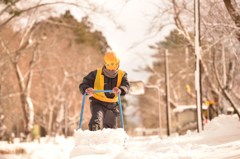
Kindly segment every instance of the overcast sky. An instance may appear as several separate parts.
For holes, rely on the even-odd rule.
[[[155,33],[149,34],[148,30],[151,25],[151,21],[153,16],[157,14],[156,6],[153,5],[161,2],[154,0],[130,0],[123,5],[122,2],[124,0],[117,0],[113,1],[107,1],[107,3],[104,7],[111,10],[114,14],[116,18],[114,20],[124,28],[120,29],[114,24],[110,20],[103,18],[98,18],[94,19],[94,23],[96,28],[101,30],[106,37],[109,44],[112,48],[119,56],[121,61],[121,65],[120,67],[128,72],[130,80],[137,80],[141,79],[144,81],[146,81],[149,74],[144,72],[135,72],[134,70],[140,67],[142,68],[146,65],[151,65],[152,60],[149,56],[156,51],[148,49],[148,46],[154,44],[154,43],[164,39],[164,37],[168,34],[170,29],[166,28],[156,36]]]

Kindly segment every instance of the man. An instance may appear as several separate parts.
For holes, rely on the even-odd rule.
[[[106,53],[105,52],[104,61],[104,66],[93,71],[83,78],[83,80],[79,87],[82,94],[87,93],[90,97],[90,102],[91,100],[90,106],[92,115],[89,124],[89,130],[94,131],[99,130],[105,128],[117,128],[116,120],[119,113],[117,108],[118,104],[118,93],[123,96],[127,93],[130,87],[127,77],[127,73],[119,69],[120,62],[115,53],[111,51]],[[111,94],[102,92],[94,93],[94,90],[112,90]]]

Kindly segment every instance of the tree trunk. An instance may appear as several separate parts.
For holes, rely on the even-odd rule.
[[[219,76],[216,64],[215,53],[213,56],[213,65],[215,72],[214,72],[216,76],[217,82],[221,90],[222,90],[223,94],[229,102],[234,110],[234,111],[238,116],[240,120],[240,113],[238,109],[237,110],[237,105],[232,98],[228,91],[230,91],[230,88],[228,88],[228,85],[231,85],[229,84],[223,85],[220,79],[220,76]],[[233,68],[234,70],[233,66],[231,66],[229,72],[231,72],[230,75],[228,76],[232,76],[231,74],[233,74]],[[232,65],[231,62],[230,64]],[[227,82],[229,82],[228,80]],[[230,82],[232,82],[231,80]]]
[[[30,136],[29,136],[31,132],[33,127],[34,117],[34,109],[32,101],[30,95],[30,88],[31,82],[28,82],[27,89],[26,87],[22,73],[20,70],[18,63],[14,63],[15,68],[19,85],[21,94],[21,103],[24,116],[25,124],[25,134],[27,137],[28,140]],[[28,81],[31,81],[32,76],[31,72],[28,77]]]
[[[238,41],[240,41],[240,30],[239,32],[240,26],[240,12],[239,14],[238,9],[239,11],[238,6],[235,0],[223,0],[227,10],[228,10],[228,12],[232,19],[236,25],[237,29],[236,28],[237,32],[238,33],[236,33]]]
[[[222,89],[225,96],[230,103],[232,107],[234,110],[234,111],[238,116],[240,120],[240,113],[238,109],[237,110],[237,105],[231,97],[231,96],[227,91],[226,89]]]
[[[51,106],[50,105],[49,112],[49,116],[48,127],[47,131],[48,131],[47,133],[50,137],[52,133],[52,128],[53,116],[53,112],[54,108]]]

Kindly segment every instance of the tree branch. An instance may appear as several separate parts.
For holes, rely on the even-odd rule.
[[[237,36],[237,38],[240,42],[240,12],[239,14],[238,10],[237,6],[239,6],[235,4],[237,4],[235,0],[223,0],[227,10],[228,10],[228,12],[232,19],[236,25],[238,29],[236,34]]]
[[[216,61],[215,59],[215,55],[213,55],[213,66],[215,71],[214,72],[216,76],[217,80],[217,82],[224,95],[229,102],[236,113],[238,116],[240,120],[240,113],[238,109],[237,108],[237,104],[236,104],[227,90],[225,86],[222,85],[220,79],[217,69],[215,61]]]

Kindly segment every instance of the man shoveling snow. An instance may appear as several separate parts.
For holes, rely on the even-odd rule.
[[[70,158],[77,157],[75,156],[83,155],[91,157],[92,154],[98,154],[102,155],[109,154],[115,150],[120,151],[124,148],[125,141],[129,138],[124,130],[122,110],[121,104],[120,95],[124,96],[129,90],[130,86],[127,77],[127,73],[119,69],[119,64],[120,62],[114,52],[107,52],[104,57],[104,66],[93,71],[83,78],[83,80],[79,87],[81,92],[84,96],[83,98],[82,109],[80,117],[79,129],[75,133],[75,147],[70,154]],[[90,96],[91,118],[89,124],[89,130],[83,131],[81,128],[82,116],[84,105],[85,98],[86,94]],[[117,129],[117,117],[119,113],[117,106],[119,106],[121,118],[122,125],[122,129]]]
[[[119,60],[114,52],[106,52],[104,58],[104,66],[93,71],[83,78],[83,80],[79,87],[82,94],[87,93],[90,97],[91,102],[90,106],[92,115],[88,126],[90,131],[102,130],[104,128],[113,128],[113,129],[117,128],[116,119],[119,114],[117,107],[119,104],[118,100],[119,100],[118,94],[124,96],[128,91],[130,87],[127,77],[127,73],[119,69],[120,60]],[[110,92],[94,92],[97,90],[110,90]]]

